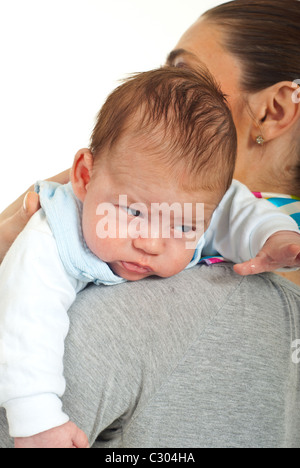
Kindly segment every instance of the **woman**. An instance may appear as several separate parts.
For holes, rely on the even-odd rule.
[[[127,283],[116,288],[90,287],[80,295],[70,314],[72,324],[66,347],[66,367],[67,391],[63,402],[73,419],[87,434],[92,445],[98,436],[97,447],[194,447],[198,446],[275,447],[300,447],[300,384],[298,368],[300,361],[300,272],[288,274],[286,279],[274,274],[244,278],[236,277],[229,264],[212,267],[198,267],[165,281],[149,279],[139,283]],[[296,0],[238,0],[209,11],[186,32],[168,59],[170,65],[193,67],[199,60],[204,62],[220,83],[228,98],[238,131],[238,159],[235,177],[257,192],[269,192],[300,197],[300,105],[296,102],[293,81],[300,78],[300,3]],[[31,193],[25,201],[27,213],[20,207],[20,199],[1,216],[2,254],[37,206],[39,200]],[[3,411],[0,415],[0,447],[10,447]],[[280,196],[280,204],[294,209],[300,211],[293,199]],[[61,174],[57,180],[64,181],[68,174]]]

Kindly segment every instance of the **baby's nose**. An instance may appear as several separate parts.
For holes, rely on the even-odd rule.
[[[133,239],[133,244],[136,249],[142,250],[146,253],[152,255],[158,255],[162,253],[164,249],[164,239],[158,238],[147,238],[137,237],[139,238]]]

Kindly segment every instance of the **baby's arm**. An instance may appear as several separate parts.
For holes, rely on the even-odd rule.
[[[206,246],[204,252],[210,251],[217,252],[227,259],[241,265],[236,265],[235,270],[241,274],[251,274],[274,270],[286,267],[299,267],[300,241],[300,236],[297,224],[291,217],[283,213],[266,200],[258,199],[242,184],[235,180],[221,202],[214,215],[210,226],[206,234]]]
[[[69,418],[62,410],[62,404],[59,397],[64,393],[65,385],[63,370],[64,339],[68,331],[69,323],[67,311],[76,298],[76,287],[66,275],[58,255],[55,242],[48,226],[43,221],[43,214],[40,210],[30,221],[26,228],[17,239],[6,256],[0,269],[0,403],[6,410],[11,437],[28,437],[68,423]]]

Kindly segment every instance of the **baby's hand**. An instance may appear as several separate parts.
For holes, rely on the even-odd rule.
[[[300,268],[300,235],[294,232],[284,231],[279,231],[279,232],[271,236],[267,241],[261,250],[255,258],[244,263],[235,265],[234,268],[235,272],[243,276],[256,274],[270,271],[274,271],[285,267]]]
[[[30,437],[22,438],[15,438],[15,448],[20,448],[24,449],[29,448],[89,448],[89,445],[87,437],[84,432],[79,429],[73,422],[68,422],[68,423],[41,433],[35,435]]]

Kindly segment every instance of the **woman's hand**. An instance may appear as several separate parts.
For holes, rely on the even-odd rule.
[[[5,255],[12,244],[16,238],[24,228],[32,216],[40,207],[39,200],[39,196],[34,192],[28,192],[25,196],[21,207],[15,211],[11,207],[11,210],[6,210],[0,217],[0,263],[1,263]],[[12,215],[10,211],[14,211]]]
[[[1,263],[8,250],[16,238],[24,228],[34,213],[40,208],[39,197],[33,190],[33,185],[27,193],[23,195],[8,207],[4,212],[0,214],[0,263]],[[69,169],[47,180],[64,184],[69,182],[70,178],[70,169]]]

